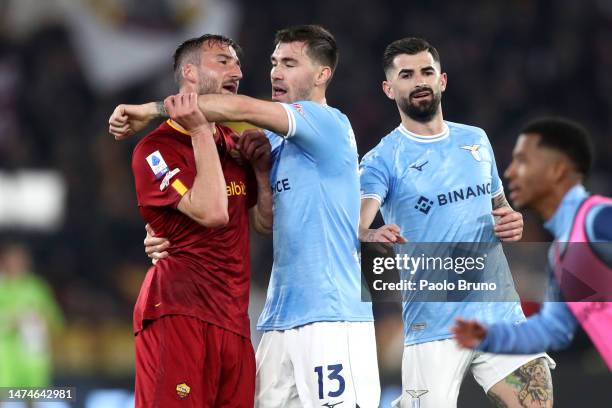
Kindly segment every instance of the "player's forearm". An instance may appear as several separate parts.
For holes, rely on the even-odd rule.
[[[359,240],[363,242],[370,242],[372,234],[375,233],[376,229],[369,229],[379,209],[380,205],[378,201],[374,199],[368,198],[362,198],[361,201],[359,227],[358,236],[359,234]]]
[[[198,105],[200,109],[209,120],[213,122],[236,121],[244,121],[279,134],[286,134],[288,130],[288,119],[283,107],[277,103],[260,100],[242,95],[217,95],[209,94],[198,96]]]
[[[196,165],[196,176],[192,187],[189,191],[191,205],[195,215],[205,226],[216,227],[225,225],[228,221],[228,201],[226,189],[226,185],[215,142],[211,132],[207,131],[192,135],[192,142]]]
[[[565,304],[560,303],[545,303],[541,312],[537,315],[530,317],[526,322],[516,325],[509,323],[499,323],[491,325],[485,338],[477,348],[482,351],[506,354],[528,354],[542,352],[548,350],[556,350],[564,348],[570,343],[577,325],[577,321]]]
[[[257,185],[257,202],[254,213],[253,225],[256,230],[257,231],[264,234],[268,234],[272,232],[273,223],[272,200],[272,194],[269,182],[269,172],[257,172],[256,170],[255,174]]]
[[[502,191],[501,193],[492,198],[492,206],[493,210],[503,207],[511,207],[506,197],[504,192]]]

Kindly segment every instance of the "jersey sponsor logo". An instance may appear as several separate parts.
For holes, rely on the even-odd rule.
[[[177,168],[165,174],[164,178],[160,184],[160,191],[162,191],[166,189],[169,185],[172,177],[180,172],[180,169]]]
[[[417,203],[414,208],[421,212],[425,214],[428,214],[432,207],[434,203],[433,201],[426,197],[422,196],[418,199]]]
[[[425,161],[424,163],[417,165],[417,163],[412,164],[410,167],[411,168],[418,170],[420,172],[422,172],[423,167],[427,164],[428,164],[428,161]]]
[[[284,191],[292,190],[291,189],[290,183],[287,177],[284,179],[278,180],[272,183],[271,186],[272,192],[273,194],[280,193]]]
[[[491,183],[484,183],[474,186],[469,186],[466,188],[462,188],[439,194],[436,197],[437,203],[440,207],[461,201],[485,195],[491,195]],[[414,207],[417,210],[427,215],[430,211],[434,204],[434,201],[424,196],[420,196]]]
[[[481,146],[480,144],[474,144],[472,145],[468,145],[460,146],[460,148],[469,151],[474,159],[479,162],[482,160],[481,154],[480,154],[479,150]]]
[[[227,184],[226,187],[228,197],[236,196],[241,195],[246,195],[247,191],[245,183],[241,181],[239,182],[231,181],[230,184]]]
[[[412,408],[420,408],[420,397],[429,392],[427,391],[429,390],[406,390],[406,391],[412,398],[412,402],[411,404]]]
[[[176,386],[176,392],[178,396],[182,399],[186,398],[189,394],[191,389],[192,388],[185,383],[181,383]]]
[[[470,199],[484,195],[491,195],[491,183],[484,183],[474,186],[475,187],[470,186],[464,189],[453,190],[439,195],[437,197],[438,205],[443,206],[448,204]]]
[[[154,174],[156,179],[160,178],[169,171],[169,169],[160,152],[157,150],[145,158],[147,162]]]

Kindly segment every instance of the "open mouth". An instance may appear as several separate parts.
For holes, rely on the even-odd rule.
[[[278,86],[274,85],[272,88],[272,97],[274,98],[278,98],[283,96],[287,94],[287,90],[285,88]]]
[[[237,90],[238,87],[236,83],[227,83],[223,85],[222,88],[228,92],[234,94],[238,91]]]

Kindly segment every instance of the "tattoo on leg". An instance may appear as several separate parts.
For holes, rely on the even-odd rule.
[[[519,401],[523,407],[545,407],[552,406],[553,398],[553,387],[549,369],[546,361],[543,357],[531,361],[520,367],[505,379],[505,382],[518,390],[518,397]]]

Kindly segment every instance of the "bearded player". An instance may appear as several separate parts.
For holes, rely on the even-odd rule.
[[[497,243],[501,240],[517,241],[522,235],[522,216],[508,205],[498,173],[492,148],[485,132],[479,128],[443,120],[441,98],[447,84],[447,75],[442,72],[439,53],[423,39],[405,38],[391,43],[384,52],[383,63],[386,79],[383,83],[383,90],[387,97],[395,101],[402,122],[362,159],[360,168],[362,196],[360,227],[360,238],[364,241],[401,242],[404,237],[413,242],[448,243],[446,248],[456,242]],[[496,406],[518,407],[527,406],[552,407],[552,386],[546,355],[505,356],[462,350],[452,337],[449,327],[456,315],[474,316],[487,322],[500,320],[514,323],[524,319],[505,258],[496,283],[516,299],[511,302],[418,302],[407,300],[402,304],[405,336],[402,369],[403,394],[399,403],[402,408],[417,404],[422,407],[447,408],[456,407],[459,389],[464,376],[469,370]],[[518,385],[530,383],[535,368],[545,374],[533,392],[521,393]],[[368,229],[380,208],[386,225],[376,230]]]
[[[164,104],[170,119],[140,141],[134,150],[132,164],[140,212],[154,232],[169,238],[169,256],[155,264],[147,273],[134,312],[134,325],[136,349],[136,407],[253,407],[255,382],[255,363],[247,314],[250,280],[249,239],[249,214],[257,230],[265,231],[271,228],[271,195],[268,184],[270,146],[264,134],[253,132],[235,145],[231,129],[208,121],[197,105],[198,94],[236,93],[242,75],[237,54],[238,47],[231,39],[217,35],[206,35],[186,41],[179,46],[174,55],[175,76],[180,87],[180,94],[167,98]],[[252,163],[253,169],[230,155],[238,146]],[[110,120],[110,132],[117,131],[117,120]],[[114,112],[120,119],[125,114],[119,109]]]

